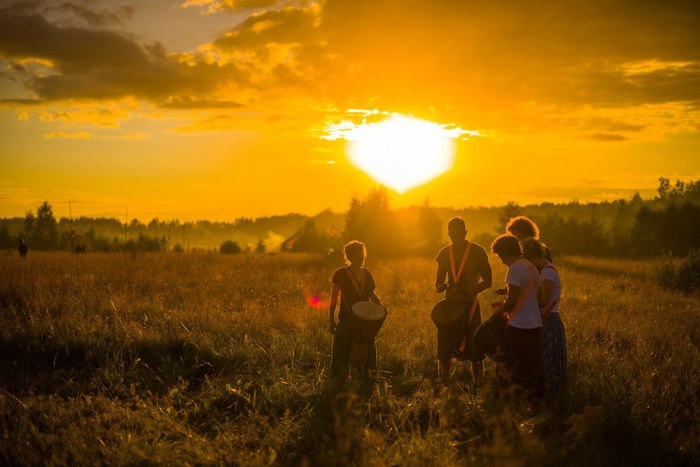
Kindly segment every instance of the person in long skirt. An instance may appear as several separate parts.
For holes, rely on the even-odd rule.
[[[522,240],[523,256],[537,267],[541,275],[541,283],[538,293],[538,301],[543,322],[542,341],[543,368],[545,377],[546,399],[549,404],[553,403],[563,387],[567,374],[567,357],[565,331],[560,316],[559,310],[561,295],[561,279],[553,264],[545,259],[546,248],[542,242],[533,238]]]
[[[381,301],[375,291],[376,285],[372,273],[367,269],[363,267],[366,256],[366,248],[364,244],[358,241],[351,241],[344,246],[344,258],[347,266],[336,270],[332,277],[332,288],[329,306],[329,332],[333,335],[332,358],[330,369],[330,378],[336,382],[342,383],[347,379],[349,368],[349,359],[352,340],[350,325],[352,307],[356,302],[368,300],[381,305]],[[367,380],[377,368],[376,347],[375,342],[372,338],[368,345],[367,360],[361,368]],[[337,323],[335,319],[335,310],[340,296],[341,300]]]

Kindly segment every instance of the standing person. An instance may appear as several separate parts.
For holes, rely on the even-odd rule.
[[[19,241],[18,251],[19,255],[21,258],[25,258],[27,256],[28,250],[28,246],[25,241],[24,238],[20,238]]]
[[[559,312],[559,305],[561,294],[561,282],[558,272],[551,263],[545,259],[546,246],[534,238],[522,240],[523,256],[537,267],[541,275],[541,284],[538,290],[538,301],[543,322],[543,326],[541,342],[546,393],[546,399],[548,403],[554,402],[555,398],[561,390],[566,379],[567,369],[567,357],[565,331]]]
[[[332,358],[330,370],[330,376],[334,381],[343,382],[347,379],[349,367],[349,358],[352,341],[350,330],[351,308],[356,302],[369,300],[380,305],[381,301],[375,292],[376,284],[370,271],[363,267],[366,256],[366,249],[364,244],[358,241],[351,241],[344,246],[344,258],[347,266],[336,270],[332,277],[332,288],[329,306],[329,332],[334,336],[332,347]],[[369,380],[371,375],[377,368],[375,340],[370,339],[366,365],[363,368],[363,375]],[[338,321],[335,320],[335,311],[339,294],[341,297],[340,310],[338,314]]]
[[[508,268],[506,280],[507,286],[507,299],[497,307],[496,313],[508,313],[508,321],[502,346],[506,377],[516,393],[522,391],[524,396],[532,402],[537,403],[542,395],[544,380],[542,364],[540,336],[542,328],[542,321],[537,299],[537,292],[540,281],[539,273],[535,265],[523,258],[521,244],[514,235],[504,234],[496,238],[491,246],[491,250]]]
[[[445,292],[445,299],[458,301],[465,315],[463,328],[457,332],[449,333],[438,327],[437,336],[438,375],[441,383],[446,385],[449,380],[452,358],[471,360],[474,384],[479,387],[483,380],[483,366],[484,354],[472,341],[473,333],[481,323],[481,319],[478,294],[492,286],[492,273],[487,254],[482,246],[466,240],[467,231],[465,221],[458,216],[448,221],[448,235],[452,243],[440,250],[435,259],[437,266],[435,285],[436,292]]]

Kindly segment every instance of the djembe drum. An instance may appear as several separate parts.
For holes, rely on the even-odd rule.
[[[478,327],[474,333],[473,338],[474,343],[490,358],[494,360],[499,360],[499,349],[503,342],[509,316],[505,313],[501,313],[495,312],[487,320]]]
[[[352,305],[350,317],[350,328],[351,344],[349,358],[349,364],[356,368],[359,368],[367,365],[369,345],[372,340],[376,336],[386,317],[386,311],[384,307],[373,302],[367,301],[359,301]]]
[[[468,319],[466,306],[464,301],[451,299],[443,299],[435,305],[431,313],[431,318],[439,330],[452,338],[461,338],[466,329]]]

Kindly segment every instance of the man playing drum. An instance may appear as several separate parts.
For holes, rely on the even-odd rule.
[[[492,286],[492,273],[487,254],[482,246],[466,240],[467,230],[464,220],[458,216],[448,221],[448,235],[453,243],[441,250],[436,257],[437,267],[435,286],[437,293],[445,291],[445,298],[443,302],[451,307],[459,307],[459,313],[464,317],[452,325],[447,326],[438,324],[437,341],[438,374],[441,382],[446,385],[449,380],[452,357],[471,361],[474,384],[478,387],[483,381],[483,363],[484,355],[472,341],[473,332],[481,323],[480,309],[477,295]]]

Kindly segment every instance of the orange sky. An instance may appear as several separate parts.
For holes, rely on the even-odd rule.
[[[344,139],[328,139],[329,128],[342,122],[357,124],[393,113],[413,116],[466,132],[456,142],[455,165],[448,173],[393,198],[394,206],[429,203],[438,206],[470,206],[569,200],[592,201],[653,194],[659,176],[694,180],[700,177],[700,3],[596,0],[564,2],[342,0],[277,2],[269,0],[83,1],[12,2],[0,8],[0,217],[21,215],[48,199],[57,216],[67,216],[69,198],[75,215],[130,217],[227,220],[293,212],[312,214],[324,209],[345,211],[353,194],[363,196],[377,183],[349,161]]]

